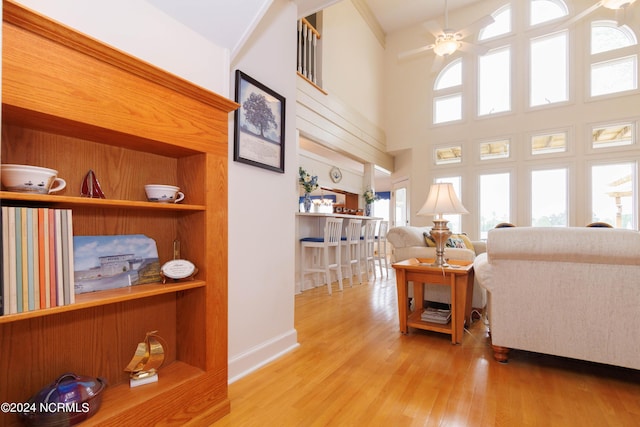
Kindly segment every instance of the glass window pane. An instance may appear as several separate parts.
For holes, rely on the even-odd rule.
[[[462,94],[454,94],[454,95],[436,98],[434,100],[434,123],[441,123],[458,120],[462,118]]]
[[[567,148],[567,132],[562,132],[558,133],[534,135],[531,139],[531,154],[535,155],[557,153],[562,152],[566,152]]]
[[[592,222],[602,221],[612,225],[617,228],[634,229],[636,223],[634,211],[637,190],[633,184],[636,180],[636,163],[618,163],[616,164],[598,165],[592,167]]]
[[[550,21],[568,15],[567,5],[562,0],[531,0],[531,4],[530,25],[534,26],[541,23]]]
[[[462,161],[462,146],[453,146],[451,147],[443,147],[435,149],[435,163],[438,165],[446,164],[459,163]]]
[[[511,110],[511,98],[510,92],[511,86],[511,81],[510,48],[506,47],[491,52],[486,55],[479,57],[479,96],[478,116],[487,115]]]
[[[407,210],[407,188],[403,187],[394,190],[394,198],[395,202],[394,207],[394,226],[404,226],[408,225]]]
[[[435,89],[438,90],[462,85],[462,59],[460,58],[455,60],[446,66],[440,73],[437,79],[436,78]]]
[[[374,201],[372,214],[378,217],[382,218],[382,221],[389,221],[390,213],[390,199],[385,199],[381,198],[375,201]]]
[[[536,106],[565,101],[568,99],[567,68],[567,36],[566,31],[552,36],[538,38],[531,41],[531,47],[530,106]]]
[[[625,26],[618,27],[617,22],[613,21],[596,21],[591,23],[591,54],[594,54],[609,51],[628,46],[635,45],[637,42],[634,32],[629,27]]]
[[[511,10],[510,5],[506,5],[491,16],[494,18],[494,23],[485,27],[479,31],[478,40],[486,40],[501,35],[511,33]]]
[[[619,146],[630,145],[634,143],[635,127],[632,123],[624,123],[622,124],[610,125],[595,127],[592,130],[592,148],[596,149],[599,148],[606,148]]]
[[[635,90],[637,87],[637,56],[633,55],[628,57],[592,64],[591,69],[591,96],[596,96],[630,90]]]
[[[555,169],[553,170],[540,170],[532,172],[532,181],[531,196],[532,198],[531,225],[535,227],[564,226],[568,226],[567,203],[567,169]]]
[[[461,177],[457,176],[458,177],[454,177],[440,178],[436,179],[436,183],[451,183],[458,198],[462,203],[464,207],[464,203],[461,196]],[[449,221],[448,228],[454,233],[462,233],[461,226],[461,215],[457,214],[449,214],[442,217]]]
[[[510,217],[510,173],[493,174],[481,175],[479,180],[480,186],[480,235],[481,239],[486,239],[488,231],[501,222],[511,222]]]
[[[510,156],[510,139],[503,139],[505,140],[488,141],[480,144],[480,160],[488,160],[506,158]]]

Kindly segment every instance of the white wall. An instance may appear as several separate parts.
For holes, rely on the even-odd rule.
[[[108,2],[101,2],[78,0],[16,0],[20,3],[28,7],[123,51],[219,94],[226,96],[228,91],[229,57],[228,50],[212,44],[201,36],[143,0],[112,0]]]
[[[229,173],[229,377],[232,381],[297,346],[297,334],[294,328],[295,214],[298,210],[298,191],[297,184],[298,166],[295,124],[296,68],[296,42],[295,35],[297,8],[289,0],[275,0],[263,19],[232,64],[232,69],[239,69],[286,98],[285,141],[285,173],[281,174],[233,161],[230,149]]]
[[[323,10],[322,27],[322,87],[336,97],[360,113],[373,123],[380,125],[382,121],[382,81],[384,50],[351,1],[342,1]]]

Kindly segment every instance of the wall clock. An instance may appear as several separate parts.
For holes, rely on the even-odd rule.
[[[337,183],[341,181],[342,177],[342,173],[340,169],[336,167],[334,167],[330,170],[330,174],[331,180],[335,183]]]

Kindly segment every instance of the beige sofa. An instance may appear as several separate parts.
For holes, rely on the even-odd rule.
[[[477,257],[474,264],[476,279],[488,292],[488,315],[492,342],[497,360],[506,362],[508,349],[518,349],[636,369],[640,369],[640,233],[628,230],[580,227],[566,228],[541,228],[519,227],[488,231],[487,252]]]
[[[431,227],[402,226],[392,228],[388,231],[387,239],[391,246],[391,262],[397,262],[412,258],[435,258],[435,248],[427,246],[423,233],[430,231]],[[445,258],[450,259],[470,261],[474,261],[477,254],[485,252],[486,248],[486,244],[481,241],[472,241],[473,250],[458,248],[445,248]],[[438,285],[425,285],[425,296],[428,300],[447,304],[450,303],[450,290],[446,287]],[[473,292],[472,307],[475,309],[483,309],[486,304],[486,291],[475,282]]]

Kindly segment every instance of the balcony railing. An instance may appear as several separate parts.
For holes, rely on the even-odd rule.
[[[319,68],[318,58],[320,34],[304,17],[298,21],[298,28],[297,32],[298,36],[297,45],[298,45],[297,56],[297,70],[299,74],[314,84],[319,86]]]

